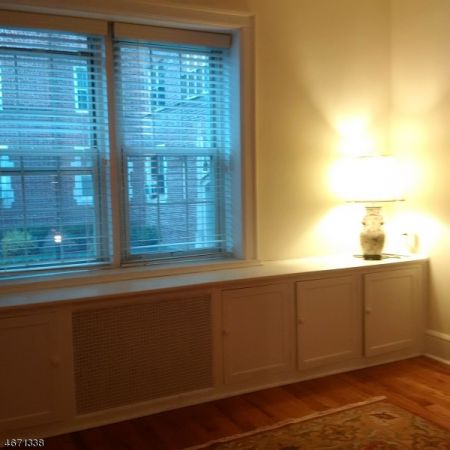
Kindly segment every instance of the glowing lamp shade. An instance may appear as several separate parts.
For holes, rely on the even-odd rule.
[[[403,193],[401,172],[397,161],[391,156],[367,156],[350,159],[346,161],[341,167],[339,193],[345,200],[351,202],[374,203],[395,201],[399,201],[403,200]]]

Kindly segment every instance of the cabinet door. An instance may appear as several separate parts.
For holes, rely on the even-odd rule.
[[[344,276],[327,279],[301,282],[297,282],[297,313],[298,331],[297,335],[298,343],[297,347],[299,369],[321,366],[360,356],[362,351],[362,301],[359,289],[358,277]]]
[[[4,432],[52,422],[66,417],[70,410],[70,400],[71,386],[70,367],[65,366],[63,353],[68,351],[62,347],[70,347],[60,331],[64,325],[64,315],[57,313],[43,313],[34,315],[0,318],[0,359],[1,363],[0,378],[0,436]],[[9,433],[9,437],[14,436]]]
[[[294,308],[292,295],[287,284],[276,284],[272,285],[227,290],[223,292],[223,323],[224,367],[225,383],[238,383],[250,381],[254,384],[272,381],[276,380],[279,375],[292,371],[294,367],[293,336]]]
[[[365,356],[371,356],[404,349],[413,348],[420,339],[421,329],[420,323],[421,319],[421,272],[419,268],[403,269],[386,271],[365,275]]]

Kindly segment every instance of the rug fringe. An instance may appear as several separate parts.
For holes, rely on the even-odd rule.
[[[182,450],[199,450],[207,448],[212,445],[217,444],[225,443],[233,440],[255,435],[264,432],[269,431],[288,425],[298,423],[343,411],[361,406],[370,404],[384,400],[386,400],[386,396],[378,396],[367,400],[338,407],[323,411],[316,412],[303,417],[287,419],[272,425],[258,428],[254,430],[210,441],[206,443],[186,448]]]

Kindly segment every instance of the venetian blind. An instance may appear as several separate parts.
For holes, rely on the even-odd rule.
[[[176,32],[172,30],[170,42],[155,42],[137,38],[136,33],[130,38],[121,35],[115,42],[115,66],[119,139],[122,152],[125,208],[124,225],[125,233],[123,251],[126,261],[145,260],[159,261],[163,259],[222,256],[232,248],[231,236],[230,155],[230,134],[229,49],[207,45],[208,33],[203,33],[198,40],[189,33],[189,44],[183,43],[184,30],[180,35],[180,42],[174,43]],[[155,40],[167,36],[167,29],[161,34],[156,28]],[[192,46],[192,41],[204,43]],[[219,42],[230,42],[220,37]]]
[[[69,32],[0,26],[0,268],[7,269],[72,265],[101,262],[108,260],[108,201],[105,194],[107,163],[107,111],[103,37]]]

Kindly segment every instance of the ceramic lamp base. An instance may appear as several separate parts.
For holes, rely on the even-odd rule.
[[[385,240],[385,234],[383,228],[383,218],[381,214],[381,207],[377,206],[366,206],[366,214],[362,220],[363,228],[360,234],[360,241],[364,259],[369,260],[382,260],[382,252]]]

